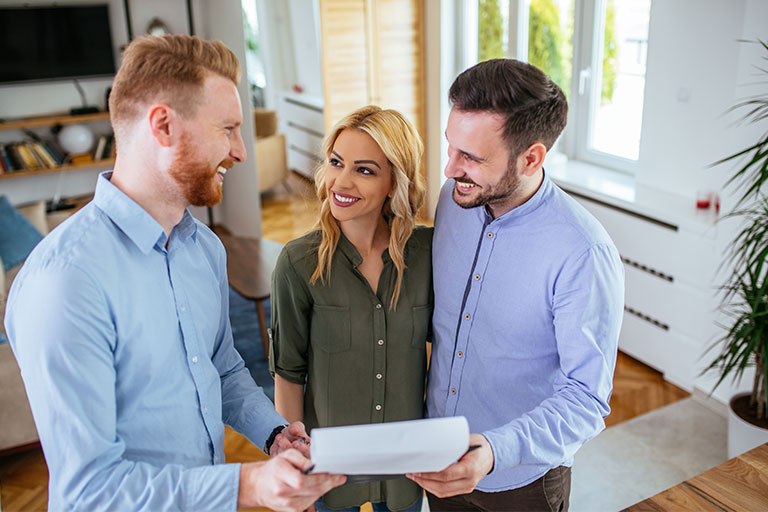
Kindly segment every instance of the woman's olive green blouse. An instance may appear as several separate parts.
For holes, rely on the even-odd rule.
[[[272,279],[272,334],[270,342],[270,370],[288,381],[305,386],[304,422],[308,428],[422,419],[426,371],[426,345],[429,335],[432,309],[431,252],[432,228],[418,226],[406,244],[404,255],[406,267],[396,310],[392,311],[388,305],[396,284],[396,269],[387,250],[382,256],[384,265],[376,294],[356,267],[363,261],[358,251],[342,234],[332,260],[330,280],[325,284],[319,281],[313,285],[308,282],[316,266],[320,232],[316,231],[288,243],[279,257]],[[385,502],[391,510],[399,510],[414,504],[422,490],[412,481],[403,479],[345,485],[324,495],[324,503],[331,508],[358,506],[368,501]]]

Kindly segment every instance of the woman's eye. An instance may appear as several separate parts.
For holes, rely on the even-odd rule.
[[[330,158],[329,161],[330,165],[334,167],[341,167],[342,165],[342,164],[338,159],[334,158]]]
[[[365,167],[361,167],[358,169],[362,174],[367,175],[371,175],[376,174],[370,169]]]

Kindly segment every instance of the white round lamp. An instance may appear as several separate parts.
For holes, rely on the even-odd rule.
[[[68,153],[72,155],[76,155],[90,152],[93,146],[94,140],[94,135],[87,126],[78,124],[71,124],[62,128],[58,135],[58,141],[61,147]]]

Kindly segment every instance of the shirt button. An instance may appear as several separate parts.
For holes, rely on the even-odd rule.
[[[379,339],[377,342],[379,346],[382,346],[384,344],[384,340],[383,339]]]
[[[377,404],[375,407],[376,410],[379,411],[383,408],[382,407],[380,404]]]
[[[182,306],[180,308],[180,312],[182,312],[182,313],[186,311],[186,307]]]
[[[493,238],[493,236],[494,236],[492,232],[488,232],[487,235],[488,238]]]
[[[457,392],[455,388],[452,388],[451,390],[451,394],[455,395]]]
[[[382,307],[382,305],[380,304],[376,304],[376,309],[381,309]]]
[[[383,374],[378,373],[380,374],[376,374],[376,379],[381,380],[383,376],[381,375]]]
[[[191,359],[192,363],[196,364],[198,362],[198,358],[197,356],[193,356]]]
[[[481,278],[480,274],[475,274],[474,277],[475,280],[480,280]]]
[[[457,357],[461,357],[459,358],[463,357],[463,352],[459,351],[457,355],[459,356]]]
[[[464,317],[467,321],[468,320],[471,318],[471,315],[467,313],[467,314],[464,315]]]

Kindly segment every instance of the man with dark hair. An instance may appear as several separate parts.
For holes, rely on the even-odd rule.
[[[433,318],[434,339],[427,395],[427,412],[430,417],[464,415],[470,421],[471,444],[481,446],[442,472],[409,475],[428,491],[430,510],[567,510],[574,452],[603,429],[612,385],[623,306],[623,266],[613,242],[596,220],[552,182],[543,169],[543,160],[566,124],[567,104],[561,89],[536,67],[512,59],[497,59],[480,63],[460,74],[449,91],[452,108],[445,133],[449,144],[449,159],[436,215],[433,248],[435,307]]]
[[[43,240],[30,255],[12,287],[5,321],[10,340],[22,373],[49,470],[49,510],[234,510],[238,507],[259,506],[280,510],[304,510],[329,489],[345,482],[342,475],[303,475],[311,463],[303,439],[307,435],[300,421],[288,426],[253,380],[234,346],[229,318],[228,289],[224,249],[218,238],[186,210],[188,205],[212,205],[220,201],[225,172],[247,156],[241,135],[242,109],[236,86],[241,72],[235,55],[221,43],[179,35],[138,38],[127,47],[109,99],[118,150],[114,170],[100,174],[93,200]],[[228,424],[273,456],[268,462],[224,464],[224,424]]]

